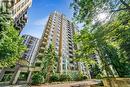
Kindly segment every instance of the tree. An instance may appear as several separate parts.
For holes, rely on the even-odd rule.
[[[111,13],[110,12],[126,11],[130,11],[130,1],[128,0],[73,0],[73,3],[71,3],[71,6],[74,10],[74,15],[78,21],[83,22],[85,19],[86,24],[87,23],[91,22],[96,15],[100,13],[107,12]]]
[[[7,25],[10,24],[11,24],[12,20],[10,16],[11,15],[7,13],[9,12],[5,12],[3,9],[3,8],[0,7],[0,33],[2,30],[6,30],[7,29]]]
[[[91,72],[92,78],[100,79],[104,76],[102,76],[102,72],[98,65],[96,64],[91,67]]]
[[[44,83],[44,78],[41,72],[34,72],[32,76],[32,84],[35,85],[41,84]]]
[[[93,49],[94,45],[95,44],[88,42],[91,41],[93,39],[92,35],[86,30],[81,30],[79,35],[78,33],[77,35],[77,32],[74,36],[74,43],[77,44],[78,47],[75,51],[75,57],[74,61],[79,62],[80,62],[84,63],[86,67],[88,79],[89,77],[91,80],[90,70],[89,70],[91,65],[95,64],[96,62],[91,56],[93,53],[94,55],[94,47]]]
[[[105,34],[104,38],[106,41],[108,43],[112,45],[115,50],[116,48],[116,52],[118,56],[118,61],[120,63],[119,66],[118,64],[114,63],[116,64],[114,64],[117,68],[117,66],[118,65],[118,67],[117,69],[119,76],[129,75],[130,59],[130,52],[129,48],[130,44],[129,45],[130,41],[129,39],[130,35],[130,27],[129,29],[130,25],[130,12],[119,12],[115,19],[109,23],[105,24],[103,28],[106,30],[103,30],[107,33]],[[114,59],[117,59],[117,55],[116,57]],[[114,60],[116,61],[117,61],[117,60]]]
[[[113,74],[113,72],[110,67],[110,64],[116,70],[119,76],[122,76],[129,75],[129,68],[128,68],[130,63],[128,59],[130,58],[129,55],[130,55],[129,48],[129,36],[130,30],[129,32],[130,22],[129,16],[130,12],[129,5],[130,1],[128,0],[122,1],[124,0],[119,0],[113,1],[115,0],[109,0],[109,2],[106,0],[99,0],[95,1],[91,0],[74,0],[74,3],[72,3],[72,7],[74,8],[74,17],[76,20],[76,22],[79,22],[84,23],[84,27],[82,31],[81,29],[81,33],[80,36],[77,36],[78,42],[82,42],[83,44],[83,48],[85,48],[80,50],[84,53],[85,52],[84,49],[87,53],[89,49],[90,51],[88,52],[93,52],[92,54],[96,53],[100,58],[102,62],[102,69],[103,67],[107,74],[108,77],[111,74]],[[108,21],[104,23],[101,23],[100,20],[95,23],[93,23],[95,20],[95,15],[97,18],[97,15],[104,12],[108,13],[108,17],[109,15],[111,19]],[[117,5],[118,3],[118,7]]]
[[[56,67],[56,62],[57,58],[53,45],[50,45],[44,52],[44,54],[40,57],[42,58],[42,62],[41,67],[42,67],[42,71],[45,75],[46,81],[49,82],[50,78],[51,75],[55,73]]]
[[[106,52],[107,45],[106,44],[100,37],[102,37],[102,36],[103,35],[99,34],[100,36],[98,36],[96,32],[92,34],[93,33],[91,33],[86,29],[84,29],[80,31],[80,35],[79,35],[75,37],[74,38],[75,43],[77,43],[81,42],[80,46],[80,50],[79,48],[76,54],[78,54],[78,56],[76,56],[76,57],[85,62],[86,60],[86,64],[92,65],[95,63],[92,61],[93,57],[90,57],[94,55],[99,56],[100,59],[102,63],[103,64],[99,66],[103,67],[101,68],[106,71],[107,76],[112,75],[113,75],[112,71],[109,66],[109,63],[112,61],[105,55],[108,55],[108,52]],[[105,77],[105,74],[104,75]]]
[[[1,14],[0,19],[0,66],[1,68],[5,67],[14,66],[12,65],[16,64],[17,60],[19,60],[20,57],[21,59],[21,55],[26,49],[27,48],[23,45],[23,41],[22,37],[19,36],[19,32],[16,30],[15,29],[13,25],[13,23],[10,17],[9,19],[9,16],[7,17],[8,16],[2,13],[0,13]]]

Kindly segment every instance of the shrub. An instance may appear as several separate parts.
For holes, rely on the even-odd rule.
[[[54,82],[59,81],[59,75],[57,74],[53,74],[50,78],[50,82]]]
[[[60,74],[60,79],[58,80],[63,81],[68,81],[72,80],[71,75],[66,74],[62,74],[61,76]]]
[[[28,75],[28,73],[23,73],[25,72],[21,73],[20,74],[20,75],[18,79],[23,81],[27,79]]]
[[[75,81],[77,79],[78,73],[76,72],[71,72],[68,74],[70,74],[73,81]]]
[[[82,77],[82,80],[86,80],[87,78],[86,74],[85,76],[84,74]]]
[[[41,72],[35,72],[37,73],[33,73],[32,78],[32,83],[33,85],[37,85],[43,83],[44,82],[44,78]]]
[[[72,79],[71,75],[67,74],[66,77],[67,75],[67,81],[71,81]]]
[[[60,79],[58,80],[62,81],[65,81],[67,78],[65,74],[61,74],[63,75],[60,75]]]
[[[84,80],[88,77],[82,75],[84,74],[80,72],[72,72],[71,74],[73,81],[79,81]]]
[[[12,76],[13,75],[4,75],[3,79],[1,80],[4,81],[10,81]]]
[[[95,78],[98,79],[102,79],[103,75],[101,74],[97,74]]]

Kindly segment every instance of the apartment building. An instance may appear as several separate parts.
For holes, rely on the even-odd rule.
[[[39,39],[30,35],[24,35],[22,36],[24,39],[23,43],[27,46],[27,51],[23,54],[22,58],[26,60],[30,66],[34,64],[36,56],[37,51],[38,49]]]
[[[34,66],[36,55],[38,48],[39,43],[39,39],[30,35],[23,35],[22,37],[24,38],[23,42],[27,47],[27,51],[24,52],[22,56],[21,54],[21,58],[19,62],[18,60],[18,62],[15,66],[1,69],[0,72],[1,70],[0,75],[0,81],[3,82],[4,82],[9,85],[10,84],[14,84],[25,83],[23,84],[28,83],[30,83],[31,76],[33,72],[40,71],[40,68],[38,67],[34,67]],[[3,78],[7,76],[10,76],[10,80],[9,78],[8,81],[4,81]],[[26,75],[27,77],[28,78],[20,79],[21,75],[24,75],[22,76]],[[0,85],[5,85],[2,83],[0,83]]]
[[[73,52],[75,48],[73,41],[73,36],[75,32],[75,25],[69,20],[61,13],[55,11],[55,12],[50,14],[49,18],[44,31],[41,42],[40,43],[39,51],[38,56],[42,55],[46,47],[47,47],[51,44],[53,44],[55,49],[55,51],[58,56],[57,67],[57,71],[60,72],[65,72],[73,70],[77,70],[78,68],[78,64],[72,61],[73,57],[74,59],[74,54]],[[36,64],[40,63],[40,58]]]
[[[0,8],[1,8],[0,10],[4,12],[1,13],[5,13],[6,16],[10,18],[10,16],[13,20],[14,24],[14,26],[19,32],[20,33],[24,27],[27,22],[28,18],[27,16],[27,12],[32,3],[32,0],[0,0]],[[27,67],[20,66],[20,64],[16,64],[16,66],[9,67],[1,69],[0,70],[0,79],[1,83],[3,80],[1,80],[5,77],[3,76],[9,75],[11,76],[9,82],[8,80],[7,84],[16,84],[18,82],[20,74],[24,72],[28,73],[28,76],[27,81],[28,83],[30,78],[32,71],[34,71],[38,69],[34,69],[27,66]],[[28,60],[29,64],[33,63],[33,54],[31,58],[31,55],[29,58],[25,58]]]
[[[21,32],[27,21],[28,17],[27,16],[27,12],[32,3],[32,0],[0,0],[0,7],[3,8],[4,11],[8,13],[7,14],[11,16],[14,21],[16,29],[20,31],[18,32]]]

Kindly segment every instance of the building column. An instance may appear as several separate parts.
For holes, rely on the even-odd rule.
[[[17,81],[21,71],[19,68],[20,68],[20,65],[16,65],[16,67],[13,75],[10,81],[10,84],[14,84],[12,85],[16,84]]]
[[[62,39],[62,34],[63,30],[62,32],[63,25],[62,27],[63,23],[63,16],[62,14],[61,21],[60,32],[60,36],[59,49],[59,53],[58,66],[58,71],[61,75],[63,73],[63,69],[62,65],[63,65],[62,52],[63,51],[62,48],[62,41],[63,37]]]
[[[31,81],[32,71],[30,71],[28,75],[27,82],[28,83],[32,82]]]
[[[5,69],[2,69],[0,75],[0,82],[3,78],[5,73]]]
[[[15,75],[12,81],[13,86],[15,84],[16,84],[20,74],[21,70],[18,70],[18,71]]]
[[[62,63],[63,65],[62,61],[62,57],[59,57],[58,62],[58,67],[57,72],[61,74],[62,74],[63,70],[63,66]]]
[[[79,62],[77,63],[78,65],[78,71],[81,71],[81,66]]]

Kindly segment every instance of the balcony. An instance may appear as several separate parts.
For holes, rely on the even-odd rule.
[[[69,50],[69,53],[72,54],[73,54],[73,50]]]
[[[45,36],[48,36],[48,34],[49,33],[45,32]]]
[[[47,42],[42,42],[43,45],[47,44],[45,43]]]
[[[73,54],[69,54],[69,58],[73,58],[74,57]]]
[[[41,47],[41,50],[44,50],[45,48],[46,47]]]
[[[41,47],[39,51],[39,53],[44,53],[45,49],[45,47]]]
[[[45,36],[43,39],[44,42],[47,42],[47,38]]]
[[[12,18],[14,19],[19,16],[22,12],[31,6],[32,2],[32,0],[21,0],[11,8],[12,12]]]
[[[46,28],[46,33],[49,33],[49,28]]]
[[[43,56],[43,53],[39,53],[38,56]]]

